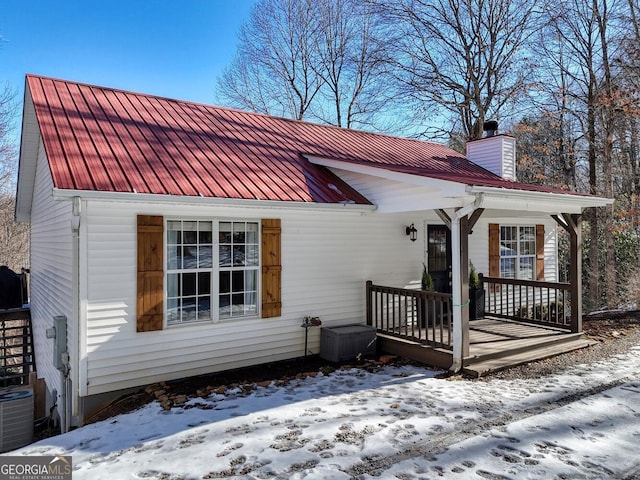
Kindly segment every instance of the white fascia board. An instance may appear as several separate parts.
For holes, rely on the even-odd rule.
[[[33,195],[35,186],[35,181],[39,147],[41,142],[39,129],[31,96],[29,89],[25,86],[21,136],[18,174],[16,195],[15,218],[17,222],[29,222],[31,218],[31,212]]]
[[[54,200],[66,200],[75,197],[79,197],[84,200],[95,200],[117,202],[135,202],[201,206],[222,206],[230,208],[239,208],[256,207],[268,209],[281,209],[347,211],[367,213],[377,210],[377,205],[365,205],[350,203],[325,203],[305,202],[241,199],[167,195],[129,192],[108,192],[88,190],[78,190],[53,188],[53,196]]]
[[[525,191],[491,187],[470,186],[466,189],[468,194],[484,193],[484,206],[488,208],[540,212],[553,214],[558,213],[581,213],[583,208],[607,206],[613,204],[613,199],[599,197],[570,194]]]
[[[466,195],[466,184],[438,179],[428,177],[397,172],[387,169],[381,164],[379,167],[319,157],[304,155],[311,163],[327,167],[345,170],[404,183],[422,186],[432,190],[440,191],[444,197],[458,197]]]

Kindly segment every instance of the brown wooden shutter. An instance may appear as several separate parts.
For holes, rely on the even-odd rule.
[[[544,281],[545,277],[544,270],[544,240],[545,232],[544,225],[540,224],[536,226],[536,279],[539,281]]]
[[[489,277],[493,277],[497,278],[500,277],[500,228],[499,224],[489,224]],[[499,291],[499,285],[495,284],[491,284],[491,293],[495,293]]]
[[[489,224],[489,277],[500,277],[500,228],[499,224]]]
[[[138,215],[137,220],[137,243],[138,247],[137,258],[137,332],[142,332],[162,330],[163,326],[163,243],[163,216]]]
[[[262,219],[262,318],[276,317],[281,315],[281,224],[280,219]]]

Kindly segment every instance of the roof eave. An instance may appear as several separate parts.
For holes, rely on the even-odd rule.
[[[191,205],[203,205],[233,207],[239,208],[256,207],[271,209],[303,209],[343,211],[370,212],[377,210],[377,205],[350,203],[352,202],[329,203],[247,199],[235,198],[205,197],[152,194],[152,193],[118,192],[86,190],[65,189],[53,188],[53,198],[57,200],[69,199],[75,197],[79,197],[84,200],[156,203]]]
[[[40,134],[28,82],[25,83],[21,135],[18,169],[18,174],[16,186],[16,202],[14,215],[17,222],[29,222],[31,219],[31,212],[33,195],[35,187],[35,180],[39,143],[40,145]]]
[[[504,203],[510,208],[514,208],[514,202],[518,202],[527,205],[534,201],[531,208],[542,211],[571,213],[580,213],[583,208],[601,207],[613,204],[614,200],[608,198],[570,193],[543,192],[473,185],[468,185],[466,190],[469,195],[483,194],[486,201],[492,201],[499,204]]]

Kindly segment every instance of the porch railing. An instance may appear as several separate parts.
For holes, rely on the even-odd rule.
[[[480,275],[480,280],[485,292],[485,313],[492,316],[530,323],[551,326],[566,330],[572,331],[570,283],[560,283],[522,280],[487,277]]]
[[[28,384],[30,372],[35,371],[31,321],[30,312],[24,309],[14,309],[12,310],[0,310],[0,388]]]
[[[375,285],[369,280],[366,284],[366,306],[367,324],[376,328],[379,333],[403,338],[438,348],[452,350],[452,342],[451,295],[414,289],[399,288]]]

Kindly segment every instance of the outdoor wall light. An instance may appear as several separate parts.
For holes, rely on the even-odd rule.
[[[407,226],[405,231],[407,236],[409,236],[411,241],[416,241],[417,237],[417,230],[414,225],[413,223],[409,226]]]

